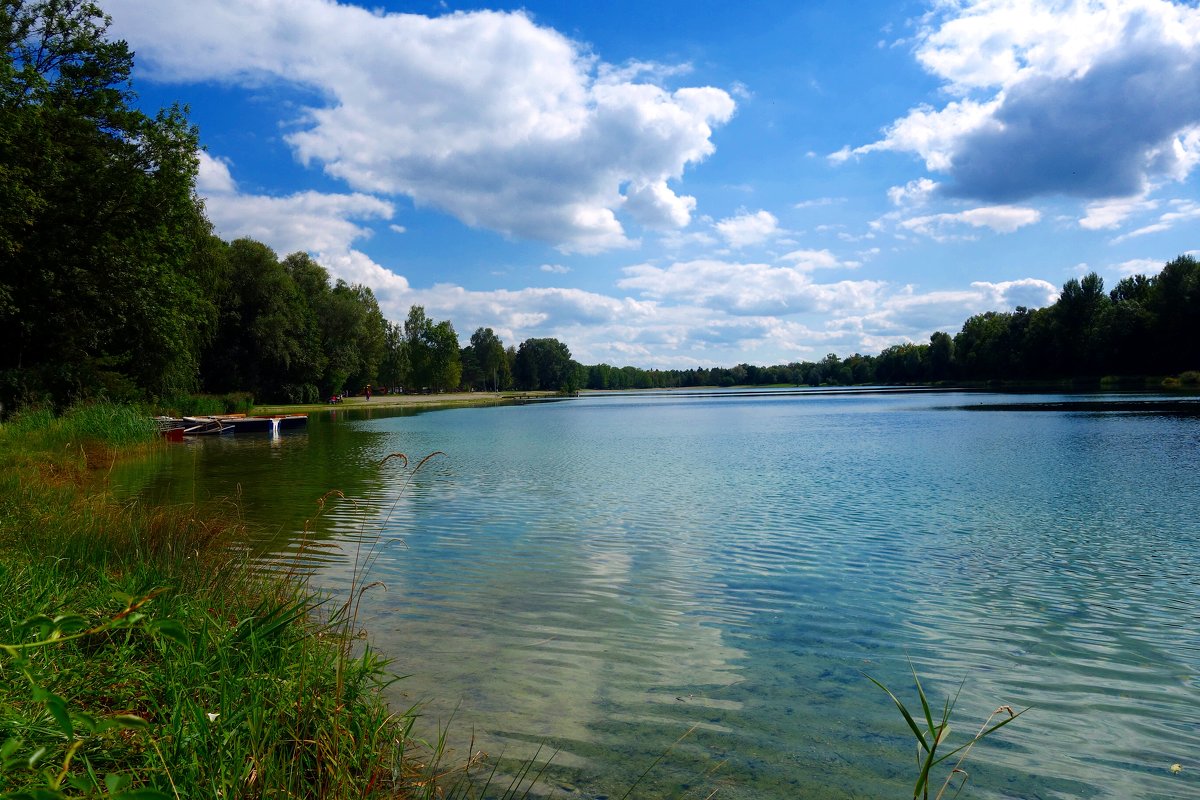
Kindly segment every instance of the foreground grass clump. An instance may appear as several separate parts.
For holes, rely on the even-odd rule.
[[[385,664],[367,648],[350,648],[357,631],[346,611],[328,611],[297,581],[248,569],[229,545],[240,524],[216,509],[154,508],[118,503],[104,490],[103,477],[120,451],[154,446],[152,428],[135,410],[98,405],[71,410],[61,418],[35,410],[0,426],[0,548],[0,766],[0,797],[228,797],[405,797],[431,793],[432,781],[405,757],[413,716],[391,714],[376,690],[386,681]]]
[[[201,394],[188,394],[182,393],[162,399],[156,406],[157,411],[173,416],[201,416],[252,412],[254,408],[254,398],[250,393],[238,392],[221,395]]]

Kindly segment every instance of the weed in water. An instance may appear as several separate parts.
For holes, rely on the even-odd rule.
[[[940,800],[958,777],[959,781],[953,797],[960,792],[968,777],[963,765],[975,744],[1011,722],[1029,709],[1014,711],[1011,706],[1002,706],[993,711],[971,739],[948,752],[943,746],[949,747],[946,741],[950,733],[950,719],[962,687],[961,683],[953,698],[947,697],[939,716],[935,716],[911,660],[909,666],[912,673],[921,707],[923,726],[895,694],[885,685],[870,675],[864,675],[889,696],[903,717],[916,740],[918,776],[913,789],[913,800],[928,800],[933,769],[949,759],[958,756],[936,795],[934,800]],[[1001,721],[992,723],[999,716]]]

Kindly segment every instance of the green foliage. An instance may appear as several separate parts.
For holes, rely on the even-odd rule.
[[[315,404],[321,402],[321,394],[319,389],[315,384],[307,383],[305,384],[285,384],[279,388],[279,396],[282,402],[289,404]]]
[[[179,393],[162,399],[153,405],[156,413],[174,416],[203,416],[239,413],[248,413],[254,409],[254,397],[249,392],[232,392],[222,395]]]
[[[946,380],[952,377],[955,354],[954,340],[947,333],[939,331],[931,335],[927,354],[928,374],[930,380],[937,381]]]
[[[504,344],[491,328],[480,327],[472,334],[469,346],[462,351],[463,375],[463,383],[475,389],[497,391],[507,388],[512,384],[512,373]]]
[[[79,463],[72,472],[59,456],[62,440],[114,429],[112,410],[89,406],[58,418],[44,411],[27,411],[0,428],[0,454],[7,466],[0,485],[0,648],[0,797],[191,798],[269,796],[356,798],[435,795],[435,766],[413,761],[412,713],[391,714],[376,690],[389,681],[386,662],[353,644],[358,632],[352,617],[340,612],[323,622],[315,611],[321,601],[286,574],[268,575],[243,563],[228,545],[246,534],[215,508],[155,508],[113,502]]]
[[[437,323],[429,332],[428,341],[430,357],[430,374],[433,387],[439,390],[453,390],[459,387],[462,369],[457,335],[450,321],[446,320]]]
[[[404,325],[404,337],[408,359],[409,373],[405,382],[407,387],[418,391],[431,385],[432,377],[431,355],[428,341],[433,324],[426,314],[423,306],[412,305]]]
[[[407,347],[402,326],[391,322],[387,322],[385,332],[385,344],[383,356],[380,365],[378,380],[381,385],[387,387],[401,387],[405,384],[409,371],[409,363]]]
[[[411,720],[393,718],[371,688],[385,682],[385,663],[368,651],[358,657],[345,656],[328,630],[308,621],[313,599],[279,584],[253,606],[246,597],[180,596],[157,589],[131,596],[117,591],[122,603],[105,615],[71,613],[4,620],[12,638],[0,643],[5,674],[22,678],[0,682],[0,694],[13,713],[2,736],[7,753],[0,770],[0,792],[58,792],[60,796],[107,796],[136,787],[147,797],[206,797],[285,792],[291,796],[358,797],[373,783],[392,782],[392,760]],[[4,589],[64,591],[67,576],[32,567],[7,574]],[[74,601],[94,605],[101,598],[89,591]],[[90,574],[105,589],[105,576]]]
[[[216,394],[245,390],[269,400],[313,400],[323,392],[374,382],[384,354],[386,323],[369,288],[340,282],[331,288],[328,273],[303,252],[280,262],[268,247],[246,239],[227,244],[214,237],[195,192],[198,134],[178,107],[149,116],[136,109],[130,82],[134,57],[124,42],[107,39],[108,20],[96,4],[74,0],[43,0],[39,2],[6,2],[0,11],[0,36],[6,55],[0,65],[0,342],[0,410],[46,402],[61,408],[82,397],[129,401],[176,396],[202,388]]]
[[[885,685],[869,675],[865,676],[888,695],[905,721],[917,744],[917,776],[913,790],[913,800],[928,800],[934,777],[934,768],[958,755],[934,799],[940,800],[956,778],[961,779],[955,796],[968,779],[962,766],[974,745],[1016,719],[1028,709],[1016,712],[1009,706],[1001,706],[988,717],[975,735],[955,748],[949,750],[950,720],[961,689],[961,684],[953,698],[948,697],[937,715],[929,702],[915,669],[909,662],[920,705],[920,716],[911,712],[899,698]],[[995,717],[1001,717],[1000,722],[992,723]]]
[[[210,328],[212,307],[190,267],[194,251],[208,230],[193,190],[197,164],[197,134],[178,108],[150,117],[135,109],[129,83],[133,57],[124,42],[107,40],[107,20],[95,4],[75,0],[5,3],[0,18],[0,35],[5,51],[0,77],[0,342],[0,403],[51,401],[61,406],[74,398],[104,396],[117,400],[195,384],[198,347]]]
[[[149,620],[142,608],[164,590],[155,588],[139,596],[122,595],[123,609],[97,623],[80,614],[36,615],[9,625],[14,639],[0,643],[0,663],[6,673],[20,673],[25,682],[0,680],[0,692],[15,700],[16,720],[7,720],[4,743],[0,750],[0,787],[9,796],[67,797],[72,789],[91,795],[100,790],[110,797],[129,797],[133,776],[117,772],[107,773],[103,790],[96,780],[96,766],[102,766],[104,751],[126,750],[131,742],[122,732],[145,732],[150,726],[146,718],[134,713],[88,712],[55,691],[76,695],[78,688],[62,681],[62,652],[83,639],[110,638],[117,631],[125,632],[123,645],[129,646],[134,633],[188,643],[187,631],[174,619]],[[136,797],[169,797],[164,793],[142,787]],[[72,772],[72,761],[85,769]],[[17,572],[17,579],[30,577]]]
[[[513,372],[515,384],[518,389],[561,391],[574,379],[574,369],[569,349],[561,341],[551,338],[531,338],[522,342],[517,350]]]
[[[218,241],[211,248],[216,284],[221,287],[218,300],[218,320],[213,338],[201,354],[204,387],[216,393],[246,390],[268,402],[315,403],[326,395],[375,383],[387,349],[387,324],[369,287],[339,281],[331,285],[328,272],[304,253],[295,253],[280,261],[272,250],[259,242],[243,238],[227,245]]]
[[[875,379],[883,383],[911,383],[930,379],[932,371],[930,365],[930,345],[903,344],[886,348],[875,360]],[[838,383],[850,383],[839,375]],[[836,371],[831,370],[831,374],[838,375]]]
[[[72,445],[118,447],[152,440],[155,434],[154,424],[140,408],[96,402],[75,405],[59,416],[47,407],[36,407],[23,410],[0,426],[0,453],[15,457],[14,450],[19,448],[28,451],[46,451],[59,452]]]
[[[450,321],[433,322],[426,314],[423,307],[414,305],[410,309],[404,328],[404,349],[407,360],[408,374],[403,384],[412,391],[433,390],[453,390],[459,387],[463,370],[457,335]]]

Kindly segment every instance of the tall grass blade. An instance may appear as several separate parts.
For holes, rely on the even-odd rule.
[[[892,700],[908,725],[923,750],[928,751],[929,747],[925,741],[924,735],[914,719],[902,701],[885,685],[873,677],[864,673],[865,677],[885,692]]]

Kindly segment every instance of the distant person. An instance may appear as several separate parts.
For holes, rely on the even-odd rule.
[[[367,402],[371,399],[371,386],[367,385],[365,389],[365,396]]]

